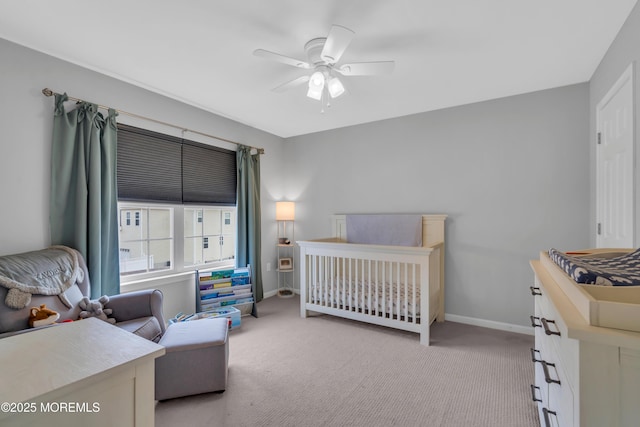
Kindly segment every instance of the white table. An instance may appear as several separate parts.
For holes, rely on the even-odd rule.
[[[0,340],[0,426],[40,425],[55,426],[84,425],[91,426],[154,426],[154,360],[165,353],[164,347],[97,319],[92,318],[28,332]]]

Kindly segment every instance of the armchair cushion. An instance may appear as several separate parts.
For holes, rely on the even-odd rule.
[[[162,307],[163,294],[159,289],[137,291],[111,296],[109,302],[104,306],[112,311],[112,316],[117,321],[115,325],[131,331],[138,330],[140,335],[144,331],[144,336],[152,340],[158,339],[165,331],[165,324]],[[156,335],[155,328],[159,328],[159,335]],[[149,332],[151,328],[155,332]],[[154,320],[148,320],[149,318],[154,318]],[[150,321],[151,324],[146,324]]]
[[[116,326],[142,337],[155,342],[158,342],[162,336],[163,331],[156,317],[152,316],[147,316],[149,317],[138,318],[126,321],[116,323]]]

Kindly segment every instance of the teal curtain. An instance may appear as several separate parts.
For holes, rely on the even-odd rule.
[[[71,111],[65,111],[66,95],[55,94],[55,103],[51,164],[50,223],[51,243],[77,248],[86,260],[91,282],[91,299],[105,295],[113,295],[120,293],[117,209],[116,162],[117,132],[116,111],[110,108],[105,119],[95,104],[79,101]]]
[[[261,270],[261,217],[260,194],[260,154],[251,154],[251,147],[239,146],[237,152],[237,233],[236,258],[238,266],[251,265],[253,289],[255,301],[259,303],[263,298],[263,290]]]

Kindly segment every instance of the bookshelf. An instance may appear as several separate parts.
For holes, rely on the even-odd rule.
[[[278,285],[277,296],[286,298],[293,297],[295,290],[295,247],[294,230],[295,208],[294,202],[276,202],[277,240],[277,263]]]
[[[257,318],[257,314],[253,292],[253,286],[251,282],[251,273],[250,266],[238,268],[203,272],[196,270],[196,311],[200,313],[223,307],[234,307],[240,311],[241,315],[246,315],[250,314]]]

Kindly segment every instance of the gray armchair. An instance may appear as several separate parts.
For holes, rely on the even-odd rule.
[[[66,320],[78,320],[80,311],[78,304],[83,297],[90,295],[90,281],[85,261],[78,251],[64,247],[53,247],[44,250],[0,257],[0,338],[29,330],[28,320],[30,308],[43,304],[60,314],[59,322]],[[165,323],[162,308],[162,293],[158,290],[145,290],[111,296],[106,308],[114,310],[111,317],[115,318],[117,326],[150,340],[157,342],[165,331]],[[34,292],[30,296],[30,301],[22,308],[13,308],[8,305],[7,295],[11,290],[11,283],[17,281],[15,272],[24,266],[32,269],[30,277],[45,277],[52,272],[57,273],[58,267],[51,269],[51,265],[43,267],[43,271],[37,271],[38,261],[44,257],[47,262],[62,251],[71,254],[77,261],[77,269],[79,273],[74,283],[61,293],[52,295],[45,295]],[[37,282],[37,278],[30,281]]]
[[[116,319],[116,326],[120,327],[126,330],[144,337],[153,341],[158,342],[165,330],[165,324],[162,307],[163,299],[163,294],[158,290],[143,290],[111,296],[105,308],[109,308],[113,310],[112,317]]]

